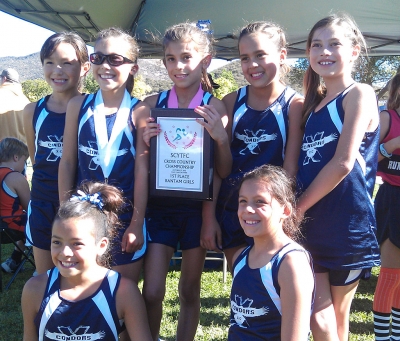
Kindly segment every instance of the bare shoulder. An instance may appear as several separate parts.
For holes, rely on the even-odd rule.
[[[140,101],[136,106],[133,111],[133,117],[135,120],[136,121],[137,119],[146,118],[150,116],[150,107],[146,102],[142,101]]]
[[[74,97],[68,102],[68,107],[74,107],[72,108],[79,107],[79,109],[82,105],[86,97],[86,96],[79,95]]]
[[[47,274],[42,274],[37,276],[36,276],[29,279],[24,286],[22,294],[22,303],[26,303],[33,304],[33,308],[39,310],[40,305],[43,298],[47,283],[48,278]]]
[[[154,94],[149,96],[144,99],[144,102],[148,104],[150,108],[155,108],[157,104],[158,96],[158,94]]]
[[[214,106],[214,107],[220,114],[222,116],[226,115],[226,109],[227,111],[225,104],[219,99],[215,97],[213,97],[210,101],[210,105]]]
[[[228,108],[228,106],[230,106],[234,105],[235,102],[237,97],[237,91],[234,91],[224,96],[222,100]]]
[[[23,175],[19,172],[15,171],[15,172],[10,173],[7,175],[6,182],[8,186],[12,185],[13,186],[20,184],[24,184],[22,185],[28,184],[28,182],[24,175]]]
[[[34,103],[30,103],[26,105],[23,111],[24,115],[27,116],[32,117],[34,113],[37,103],[38,102],[32,102]]]
[[[350,90],[347,96],[350,99],[362,98],[371,99],[375,101],[376,101],[376,95],[374,90],[370,85],[363,83],[356,83]]]

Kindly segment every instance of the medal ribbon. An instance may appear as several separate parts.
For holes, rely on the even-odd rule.
[[[203,94],[204,92],[201,87],[201,83],[196,94],[192,99],[188,107],[188,108],[193,109],[201,104],[203,98]],[[168,99],[168,108],[179,108],[178,100],[175,88],[175,86],[173,86],[170,91],[170,93]]]
[[[104,113],[104,104],[101,92],[101,90],[97,92],[94,104],[94,123],[97,142],[98,147],[99,161],[105,180],[107,180],[114,166],[118,153],[123,133],[127,124],[130,112],[130,107],[131,99],[129,93],[125,91],[123,99],[117,112],[109,141],[108,137],[106,121],[106,116]]]

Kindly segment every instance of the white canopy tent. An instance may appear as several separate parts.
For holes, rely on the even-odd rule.
[[[229,60],[237,58],[237,42],[236,33],[246,23],[257,20],[269,20],[280,24],[287,34],[289,57],[301,57],[305,55],[305,42],[310,29],[316,21],[332,12],[343,11],[354,17],[365,37],[370,48],[370,55],[400,55],[400,3],[396,0],[337,0],[333,1],[323,0],[318,1],[310,0],[282,0],[278,1],[270,0],[126,0],[0,0],[0,10],[17,17],[54,31],[72,30],[78,32],[88,44],[93,43],[98,30],[112,26],[118,26],[134,34],[141,47],[141,58],[160,58],[161,50],[160,44],[155,43],[151,33],[162,34],[168,26],[185,21],[211,20],[214,33],[216,57]]]

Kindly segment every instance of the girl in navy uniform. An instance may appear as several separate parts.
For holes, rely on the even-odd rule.
[[[365,44],[362,34],[352,19],[345,15],[330,15],[316,23],[310,32],[306,45],[310,64],[304,77],[305,99],[303,114],[304,134],[299,161],[298,181],[299,193],[298,210],[306,216],[304,232],[304,245],[313,257],[316,276],[316,298],[311,323],[314,340],[337,340],[346,341],[348,337],[350,307],[360,278],[366,278],[372,266],[379,265],[379,250],[374,231],[376,225],[372,197],[376,173],[379,132],[379,118],[374,90],[369,85],[356,83],[351,75],[353,65]]]
[[[119,271],[123,276],[138,282],[147,242],[144,221],[145,210],[147,201],[147,183],[148,169],[147,148],[142,137],[143,132],[149,112],[148,106],[130,95],[133,88],[133,78],[138,70],[136,62],[138,55],[138,47],[136,41],[128,34],[116,28],[110,28],[99,32],[94,48],[94,53],[90,55],[94,77],[101,88],[97,93],[73,99],[68,106],[65,133],[65,147],[60,165],[59,182],[60,201],[68,200],[68,191],[84,180],[94,180],[103,181],[116,186],[122,190],[127,203],[134,203],[127,206],[121,211],[120,216],[124,228],[120,230],[113,248],[113,269]]]
[[[377,223],[377,238],[380,245],[381,257],[381,267],[373,303],[375,338],[384,341],[389,341],[390,337],[389,328],[393,339],[400,339],[400,333],[400,217],[399,213],[400,189],[400,93],[400,74],[396,74],[391,81],[387,106],[387,110],[380,112],[380,152],[378,156],[378,174],[382,177],[383,183],[380,187],[375,199],[375,208]]]
[[[176,340],[194,340],[199,319],[200,307],[200,282],[206,251],[200,244],[201,234],[206,226],[215,222],[215,218],[212,214],[214,203],[174,198],[150,198],[148,207],[147,222],[150,240],[144,268],[144,282],[143,293],[148,313],[150,327],[154,341],[158,339],[162,313],[162,302],[164,298],[166,277],[173,252],[179,243],[182,253],[181,276],[179,286],[180,310]],[[166,32],[163,39],[164,57],[163,62],[174,85],[171,90],[146,98],[146,102],[153,108],[194,108],[195,112],[202,116],[206,121],[199,121],[207,130],[215,142],[215,162],[214,183],[218,183],[216,176],[223,177],[230,173],[231,161],[229,149],[228,136],[223,126],[222,119],[226,121],[226,109],[222,102],[211,95],[212,88],[206,71],[211,61],[212,53],[211,37],[207,31],[207,25],[184,23],[170,27]],[[149,118],[145,137],[148,144],[151,137],[157,135],[161,129]]]
[[[45,79],[52,89],[52,94],[41,99],[37,102],[28,104],[24,111],[24,126],[29,152],[33,167],[31,198],[28,208],[28,221],[26,227],[27,240],[33,247],[37,273],[42,274],[53,266],[50,253],[51,226],[59,205],[58,184],[58,169],[63,149],[63,138],[67,105],[70,99],[79,95],[83,79],[90,67],[86,45],[82,38],[75,33],[63,32],[50,36],[43,45],[40,54]]]
[[[307,340],[310,327],[310,316],[313,302],[314,282],[311,259],[307,251],[293,240],[298,236],[300,220],[295,208],[295,181],[282,168],[270,165],[263,165],[244,175],[239,190],[239,198],[238,217],[245,234],[254,239],[254,245],[239,249],[233,257],[233,278],[231,294],[231,307],[230,326],[228,340],[274,340],[278,341],[297,340]]]
[[[286,41],[284,31],[278,26],[268,22],[254,22],[241,29],[238,46],[243,74],[249,85],[227,95],[223,100],[226,105],[229,115],[228,132],[231,138],[231,151],[233,159],[232,173],[223,180],[218,199],[217,215],[222,231],[222,247],[230,268],[232,268],[232,257],[238,249],[251,242],[251,238],[246,238],[237,218],[237,209],[238,185],[244,173],[264,164],[271,164],[284,167],[291,176],[295,176],[302,134],[300,129],[303,98],[292,89],[286,86],[282,80],[289,67],[285,66],[286,53]],[[204,246],[210,249],[215,249],[215,242],[220,232],[211,230],[205,239]]]
[[[126,328],[131,340],[151,340],[146,316],[144,303],[136,283],[125,278],[115,271],[108,269],[110,257],[110,245],[119,226],[118,215],[124,200],[120,191],[112,186],[101,183],[85,182],[69,200],[62,203],[53,224],[51,242],[51,254],[55,267],[43,274],[32,278],[25,285],[22,295],[22,307],[24,322],[24,340],[54,340],[58,339],[91,340],[119,340],[118,335]]]

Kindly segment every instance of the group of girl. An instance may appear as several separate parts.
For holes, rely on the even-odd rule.
[[[354,83],[350,71],[365,44],[359,29],[349,17],[333,15],[319,21],[310,32],[307,47],[310,63],[305,80],[305,99],[284,84],[286,41],[282,29],[273,23],[256,22],[243,27],[239,36],[239,55],[244,76],[249,85],[218,100],[210,95],[211,87],[207,72],[212,56],[212,38],[204,28],[187,22],[168,28],[163,38],[164,64],[174,85],[171,90],[147,98],[142,102],[130,96],[137,70],[138,46],[131,36],[115,28],[100,31],[90,58],[82,39],[73,33],[59,33],[50,37],[43,46],[41,56],[46,81],[52,86],[53,94],[25,108],[25,128],[34,169],[27,236],[34,249],[39,276],[30,279],[23,290],[24,340],[52,339],[62,334],[99,335],[105,339],[123,339],[158,340],[166,278],[170,259],[179,241],[183,254],[179,292],[180,308],[176,340],[194,340],[200,313],[200,282],[206,249],[223,249],[233,276],[229,340],[257,339],[286,340],[306,339],[311,325],[314,340],[347,340],[350,305],[359,281],[379,260],[379,252],[373,229],[375,225],[371,198],[376,168],[379,120],[374,92],[370,86]],[[150,108],[192,108],[205,120],[198,120],[215,140],[214,193],[221,193],[210,202],[147,198],[149,140],[162,131],[150,116]],[[80,95],[81,80],[89,70],[89,59],[100,91],[90,95]],[[144,257],[143,303],[137,287]],[[303,233],[299,234],[299,224],[303,215],[307,216]],[[111,255],[111,271],[104,268],[107,253]],[[296,209],[294,182],[296,176],[299,195]]]

